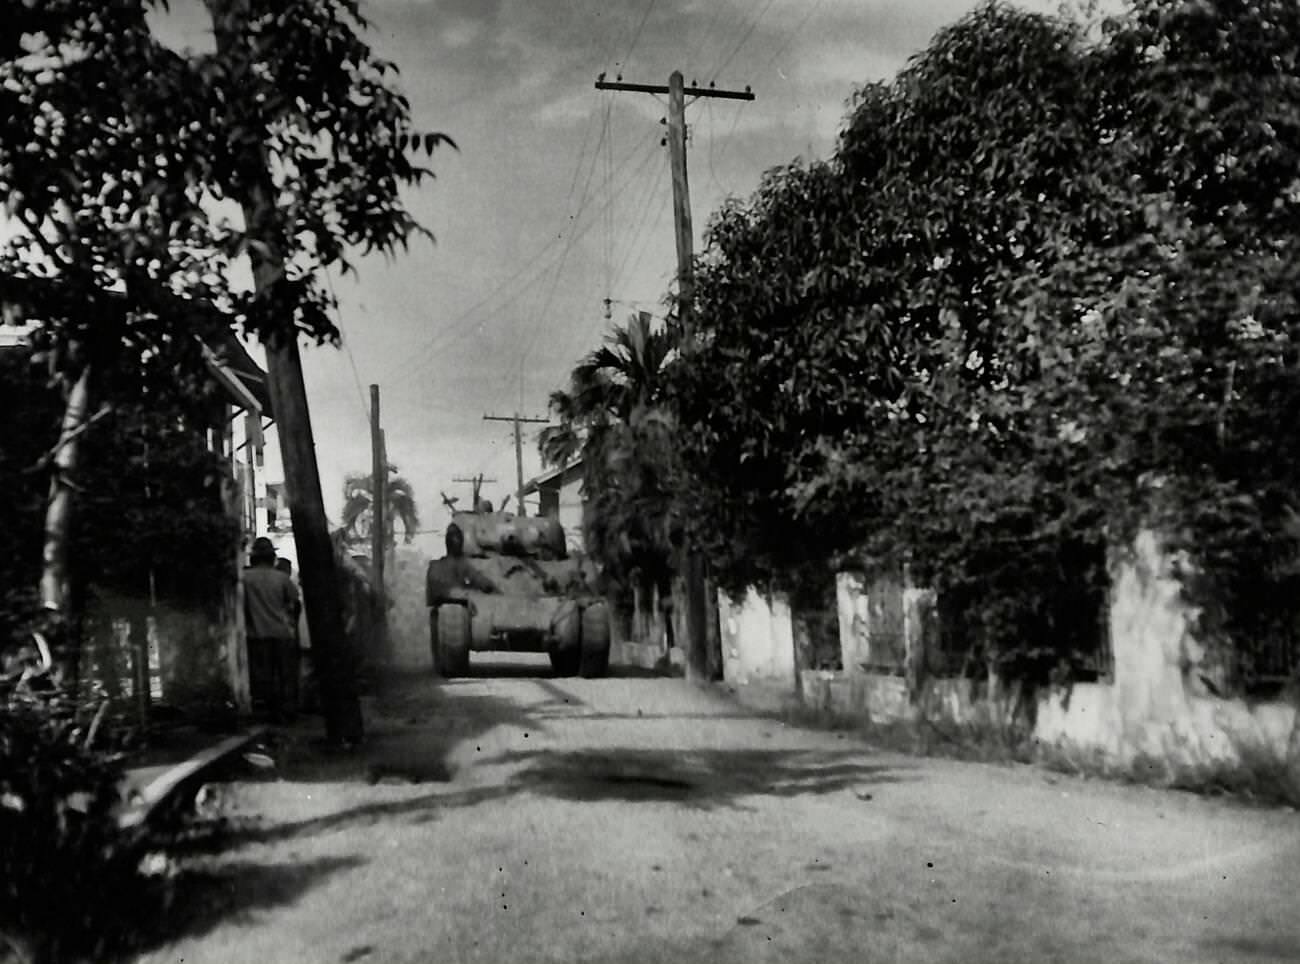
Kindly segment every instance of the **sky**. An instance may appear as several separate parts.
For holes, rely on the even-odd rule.
[[[415,130],[446,132],[460,151],[438,150],[431,163],[437,178],[404,195],[411,212],[436,235],[436,243],[415,239],[407,253],[359,259],[359,278],[333,276],[344,346],[305,349],[304,367],[327,514],[338,520],[344,475],[370,471],[369,386],[378,383],[389,457],[415,489],[423,527],[432,537],[447,521],[440,493],[468,498],[469,486],[452,479],[485,474],[484,495],[498,503],[516,487],[512,427],[483,415],[546,417],[548,394],[563,386],[577,361],[637,309],[662,316],[675,271],[671,188],[663,137],[666,96],[595,90],[596,77],[662,85],[677,68],[688,83],[754,91],[751,102],[702,98],[687,103],[689,185],[697,253],[710,215],[729,195],[748,196],[773,166],[829,156],[855,86],[890,77],[941,28],[975,7],[975,0],[374,0],[362,3],[375,53],[399,66],[399,85],[411,102]],[[175,47],[211,48],[210,26],[198,0],[173,0],[158,30]],[[524,478],[541,472],[536,425],[525,425]],[[1019,6],[1050,12],[1057,0],[1021,0]],[[278,452],[267,451],[267,478],[279,476]]]

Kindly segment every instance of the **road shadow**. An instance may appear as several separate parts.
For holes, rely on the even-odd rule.
[[[575,679],[571,676],[563,676],[555,672],[545,656],[531,657],[535,654],[511,654],[485,653],[472,656],[466,679]],[[628,664],[611,664],[604,678],[625,679],[663,679],[680,677],[684,674],[677,667],[649,668]]]
[[[231,848],[254,844],[267,844],[313,836],[346,828],[367,827],[396,820],[418,825],[433,822],[445,811],[500,799],[516,792],[514,788],[502,785],[492,785],[470,788],[454,792],[433,792],[403,799],[373,802],[298,821],[271,822],[257,818],[230,821],[226,832],[226,846]]]
[[[280,780],[295,782],[365,782],[446,783],[455,777],[450,758],[455,748],[474,741],[499,725],[542,733],[546,726],[532,708],[508,697],[488,693],[471,681],[438,682],[431,674],[390,677],[367,698],[365,739],[360,745],[346,749],[333,748],[325,741],[321,719],[313,716],[274,733],[263,744],[275,765],[259,773],[244,765],[233,778],[251,781]]]
[[[76,934],[77,921],[70,918],[60,940],[62,945],[57,960],[96,960],[105,964],[126,964],[147,953],[161,950],[185,938],[203,937],[222,925],[252,923],[263,915],[297,903],[305,893],[332,876],[365,863],[360,857],[326,857],[294,863],[261,863],[223,858],[189,858],[176,873],[142,878],[137,885],[101,895],[100,900],[113,907],[113,914],[91,934]]]
[[[910,768],[869,762],[858,752],[744,749],[740,750],[653,750],[627,747],[598,750],[564,751],[509,751],[494,761],[523,766],[508,782],[521,790],[577,802],[608,801],[640,801],[669,802],[693,808],[739,807],[745,797],[787,798],[852,791],[865,801],[872,798],[871,788],[916,779]]]

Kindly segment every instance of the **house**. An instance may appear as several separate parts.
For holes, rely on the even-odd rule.
[[[582,551],[584,547],[583,528],[583,513],[585,501],[583,495],[583,462],[581,457],[567,465],[555,468],[535,477],[523,486],[524,498],[536,494],[539,501],[538,515],[557,517],[564,530],[570,551]]]
[[[193,428],[209,451],[222,457],[230,472],[222,480],[220,505],[240,524],[237,547],[228,562],[229,583],[213,587],[212,597],[204,602],[170,606],[162,598],[124,598],[105,590],[98,610],[114,628],[83,656],[83,670],[90,685],[101,686],[139,703],[142,717],[150,704],[162,701],[176,710],[206,712],[205,706],[250,708],[241,578],[247,545],[259,530],[257,473],[262,464],[263,436],[273,414],[266,373],[254,362],[233,332],[222,325],[208,326],[215,308],[175,297],[174,310],[202,321],[209,334],[200,342],[207,373],[218,391]],[[29,320],[32,291],[46,282],[23,279],[0,279],[0,350],[26,350],[40,325]]]

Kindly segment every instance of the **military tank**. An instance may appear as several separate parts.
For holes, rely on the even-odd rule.
[[[440,676],[451,678],[467,674],[471,652],[503,651],[547,653],[557,674],[599,678],[607,674],[610,651],[610,619],[608,605],[596,589],[596,571],[588,559],[570,554],[559,520],[548,517],[523,517],[481,506],[477,511],[454,511],[447,532],[447,555],[428,563],[426,588],[434,669]]]

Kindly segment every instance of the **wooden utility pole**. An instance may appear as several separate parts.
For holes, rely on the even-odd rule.
[[[466,477],[465,476],[453,477],[452,482],[459,483],[470,484],[472,496],[470,511],[475,511],[477,508],[477,500],[479,491],[483,483],[494,484],[498,482],[495,478],[489,479],[485,479],[482,475]]]
[[[752,101],[755,97],[748,87],[743,91],[720,90],[715,88],[685,87],[681,71],[673,71],[666,86],[603,81],[603,76],[595,83],[597,89],[669,95],[669,110],[667,124],[678,268],[677,315],[681,333],[681,354],[686,357],[694,350],[696,331],[693,316],[693,236],[687,172],[685,98],[717,98]],[[721,678],[722,665],[719,634],[709,626],[712,608],[709,604],[705,560],[698,550],[688,543],[685,552],[683,577],[686,608],[686,666],[688,678],[696,680]]]
[[[363,738],[363,721],[355,682],[349,670],[338,567],[324,506],[297,334],[291,318],[281,318],[284,329],[264,341],[268,366],[268,386],[277,426],[307,621],[314,655],[321,672],[321,695],[328,741],[337,745],[354,745]],[[275,193],[265,146],[256,143],[243,159],[248,178],[239,197],[248,236],[260,243],[249,248],[255,292],[260,301],[272,302],[272,292],[285,276],[285,233],[274,203]],[[218,57],[232,67],[248,56],[244,44],[249,27],[248,0],[204,0],[212,16]]]
[[[524,484],[522,450],[521,423],[548,423],[549,419],[544,418],[522,417],[516,412],[513,416],[484,415],[484,420],[513,422],[516,459],[517,479],[516,501],[517,499],[516,514],[522,517],[526,515],[524,503]]]
[[[387,640],[385,568],[387,507],[386,508],[387,462],[380,416],[380,390],[377,384],[370,384],[372,453],[371,531],[372,568],[375,578],[374,588],[379,608],[375,644],[379,653],[386,653]]]

